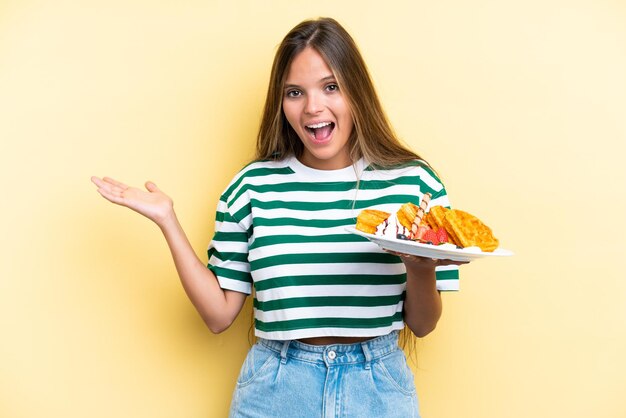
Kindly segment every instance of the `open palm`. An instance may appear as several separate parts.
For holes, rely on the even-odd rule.
[[[127,207],[145,216],[158,224],[162,221],[172,212],[173,206],[173,202],[171,198],[165,194],[152,182],[146,182],[145,186],[147,191],[135,187],[131,187],[123,183],[108,177],[99,178],[94,176],[90,180],[98,187],[97,191],[106,199],[113,203]]]

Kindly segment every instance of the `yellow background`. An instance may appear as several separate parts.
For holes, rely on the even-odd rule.
[[[283,1],[7,0],[0,1],[0,184],[1,202],[0,325],[0,417],[39,417],[225,417],[238,369],[248,348],[249,305],[231,329],[220,335],[211,335],[184,295],[160,231],[146,219],[101,199],[88,177],[110,175],[137,186],[150,179],[173,197],[178,214],[196,251],[205,262],[218,196],[231,177],[251,156],[273,53],[286,31],[303,19],[328,14],[343,23],[359,43],[391,119],[401,137],[439,169],[455,206],[475,213],[494,228],[503,246],[516,252],[512,259],[482,260],[462,268],[462,292],[444,295],[444,315],[436,331],[419,342],[415,372],[423,413],[426,418],[626,417],[626,281],[624,277],[626,110],[626,5],[622,0],[434,1]]]

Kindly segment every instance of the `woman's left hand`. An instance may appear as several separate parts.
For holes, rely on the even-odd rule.
[[[440,266],[455,265],[459,265],[468,264],[468,261],[458,261],[447,259],[437,259],[407,254],[385,249],[384,251],[397,256],[400,257],[405,264],[407,268],[434,268]]]

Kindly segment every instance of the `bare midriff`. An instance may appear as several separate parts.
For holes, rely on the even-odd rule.
[[[366,341],[374,337],[313,337],[309,338],[305,338],[297,340],[306,344],[315,345],[345,344],[352,344],[361,342]]]

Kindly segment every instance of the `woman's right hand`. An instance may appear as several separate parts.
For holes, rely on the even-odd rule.
[[[90,180],[98,187],[97,191],[106,199],[113,203],[127,207],[154,221],[157,225],[161,226],[163,222],[173,215],[173,202],[171,198],[165,194],[153,183],[149,181],[145,183],[146,191],[133,187],[128,186],[120,182],[108,177],[99,178],[94,176]]]

